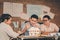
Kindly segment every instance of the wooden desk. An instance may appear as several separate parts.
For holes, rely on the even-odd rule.
[[[39,40],[41,38],[52,38],[53,39],[55,37],[43,36],[20,36],[18,37],[22,39],[20,40],[29,39],[34,39]]]

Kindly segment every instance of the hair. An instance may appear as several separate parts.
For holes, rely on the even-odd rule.
[[[48,18],[49,21],[51,19],[49,15],[45,15],[45,16],[42,17],[44,18]]]
[[[5,19],[8,20],[12,17],[11,15],[7,14],[2,14],[0,17],[0,23],[5,21]]]
[[[34,18],[38,19],[38,16],[35,14],[34,14],[29,18]]]

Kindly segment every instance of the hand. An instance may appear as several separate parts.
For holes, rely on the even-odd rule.
[[[17,32],[20,34],[22,34],[22,32],[20,31]]]
[[[30,28],[30,24],[27,24],[26,27],[26,29],[29,29]]]
[[[39,24],[35,24],[34,27],[40,28],[40,25]]]
[[[41,34],[46,35],[51,34],[49,32],[45,32]]]

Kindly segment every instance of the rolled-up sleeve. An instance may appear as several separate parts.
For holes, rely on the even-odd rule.
[[[54,25],[55,32],[56,30],[58,32],[59,31],[59,27],[55,24]]]

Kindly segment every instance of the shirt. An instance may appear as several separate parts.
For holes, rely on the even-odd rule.
[[[0,24],[0,40],[10,40],[10,37],[16,38],[17,36],[19,36],[19,34],[13,31],[13,29],[11,28],[11,26],[3,22]],[[10,37],[9,36],[10,36]]]
[[[52,23],[51,22],[49,27],[45,26],[47,25],[42,24],[41,27],[41,31],[46,32],[54,32],[56,29],[57,33],[59,30],[58,26],[56,24]]]
[[[26,30],[25,35],[28,36],[29,34],[29,29],[32,27],[38,27],[40,30],[40,24],[36,23],[36,26],[34,26],[31,24],[29,23],[31,22],[27,22],[22,30],[24,29],[26,25],[29,25],[29,28]]]

